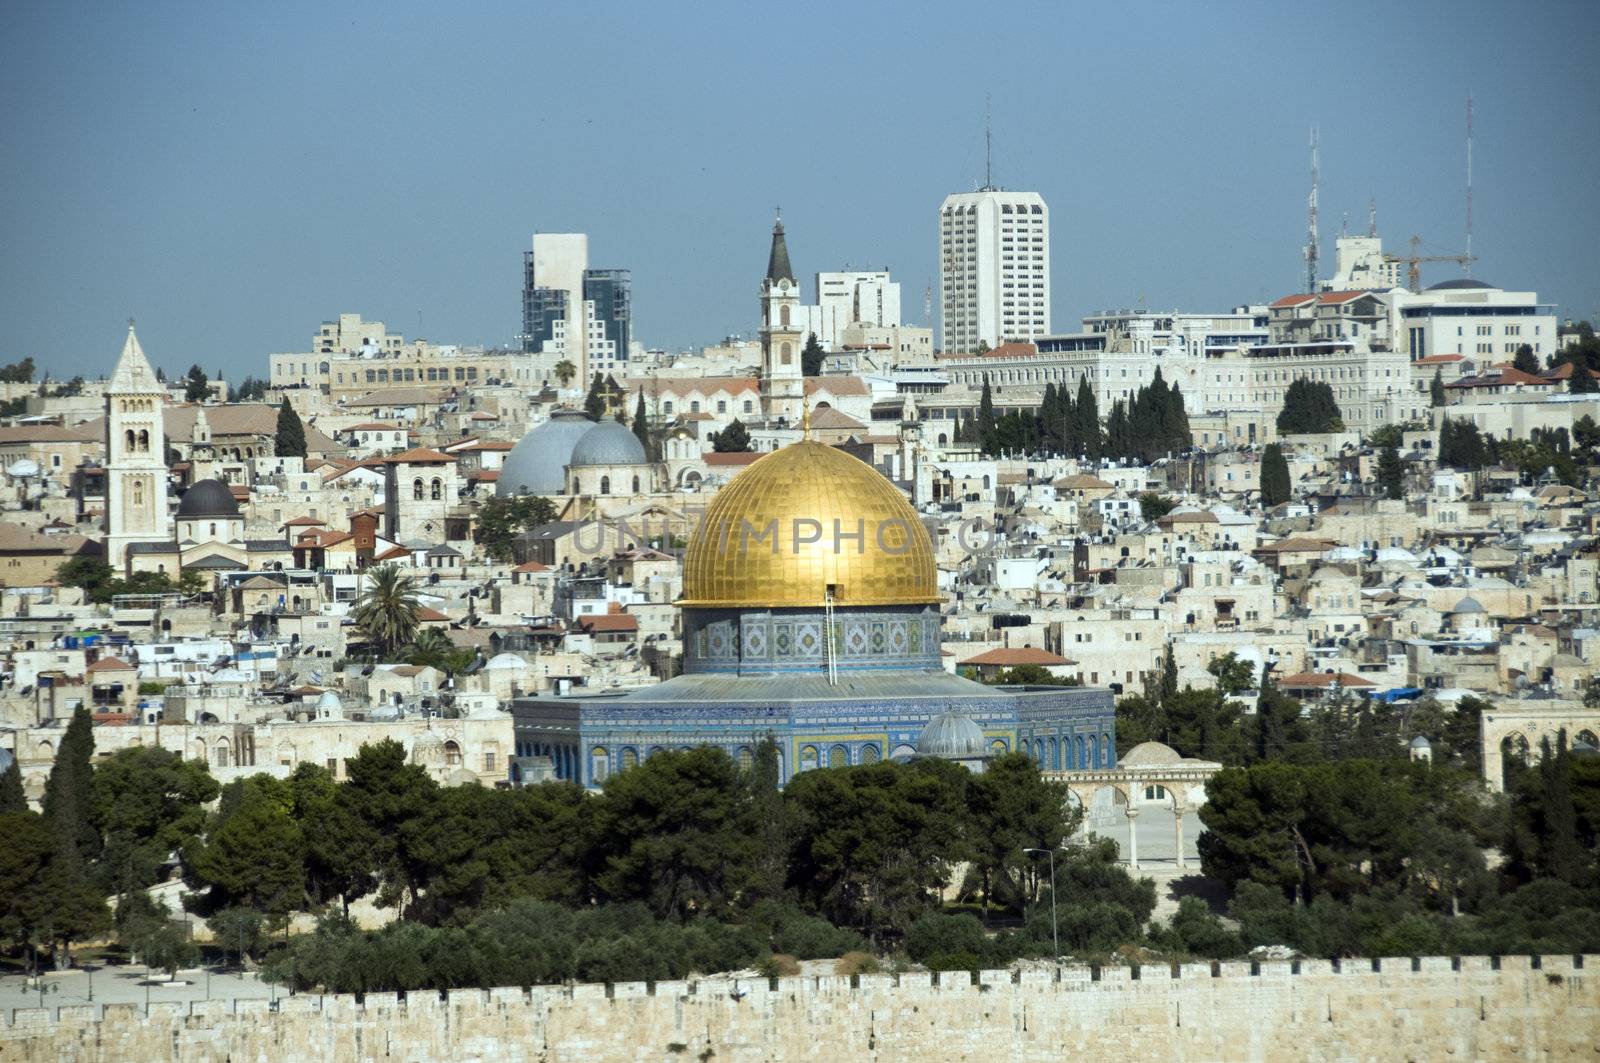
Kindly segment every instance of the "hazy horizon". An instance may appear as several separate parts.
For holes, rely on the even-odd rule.
[[[521,256],[535,230],[587,232],[592,265],[633,271],[636,339],[673,350],[753,331],[773,209],[781,203],[793,264],[810,300],[816,271],[889,267],[902,285],[904,320],[923,324],[924,287],[937,282],[936,210],[944,195],[982,182],[984,94],[992,95],[996,183],[1043,193],[1052,210],[1052,330],[1073,331],[1081,315],[1114,306],[1213,311],[1302,289],[1309,126],[1320,127],[1322,276],[1329,276],[1342,217],[1362,233],[1373,196],[1387,249],[1401,252],[1413,232],[1434,249],[1464,249],[1465,100],[1475,98],[1473,275],[1509,288],[1533,288],[1564,317],[1594,317],[1600,305],[1595,173],[1600,170],[1600,38],[1591,4],[1346,4],[1334,19],[1266,3],[1097,7],[1025,5],[805,6],[783,20],[730,5],[608,9],[484,4],[450,16],[412,5],[9,5],[0,18],[0,74],[6,89],[0,362],[33,356],[44,374],[109,373],[130,315],[155,365],[265,377],[269,352],[305,350],[320,321],[352,311],[436,341],[508,345],[520,327]],[[1458,265],[1425,265],[1424,284],[1462,275]]]

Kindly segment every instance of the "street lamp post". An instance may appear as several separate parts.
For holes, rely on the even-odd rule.
[[[1051,887],[1052,921],[1052,934],[1055,960],[1059,963],[1060,955],[1056,900],[1056,886],[1054,870],[1054,849],[1024,848],[1025,852],[1035,854],[1043,853],[1049,856]]]

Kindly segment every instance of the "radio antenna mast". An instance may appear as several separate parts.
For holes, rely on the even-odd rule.
[[[983,191],[994,191],[994,186],[992,176],[992,129],[991,96],[986,93],[985,122],[985,179]]]
[[[1319,140],[1317,127],[1312,125],[1310,133],[1311,163],[1311,189],[1308,201],[1308,238],[1304,250],[1307,272],[1307,285],[1305,291],[1310,294],[1315,292],[1319,256],[1318,235],[1319,157]]]
[[[1472,96],[1470,90],[1467,98],[1466,121],[1466,241],[1464,266],[1470,274],[1470,264],[1473,260],[1472,248],[1473,216],[1473,108]]]

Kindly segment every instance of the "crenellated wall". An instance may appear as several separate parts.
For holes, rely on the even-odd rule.
[[[1365,961],[1234,963],[1103,969],[1068,967],[967,974],[739,979],[425,993],[286,998],[273,1011],[265,1001],[123,1006],[22,1009],[0,1017],[0,1059],[11,1060],[526,1060],[544,1063],[608,1060],[714,1060],[718,1063],[769,1060],[1031,1060],[1228,1059],[1511,1059],[1594,1054],[1600,1046],[1600,956]]]

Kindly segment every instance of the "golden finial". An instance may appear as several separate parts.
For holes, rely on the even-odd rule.
[[[811,420],[810,415],[809,396],[802,394],[802,417],[801,424],[803,441],[809,440],[810,436]]]

